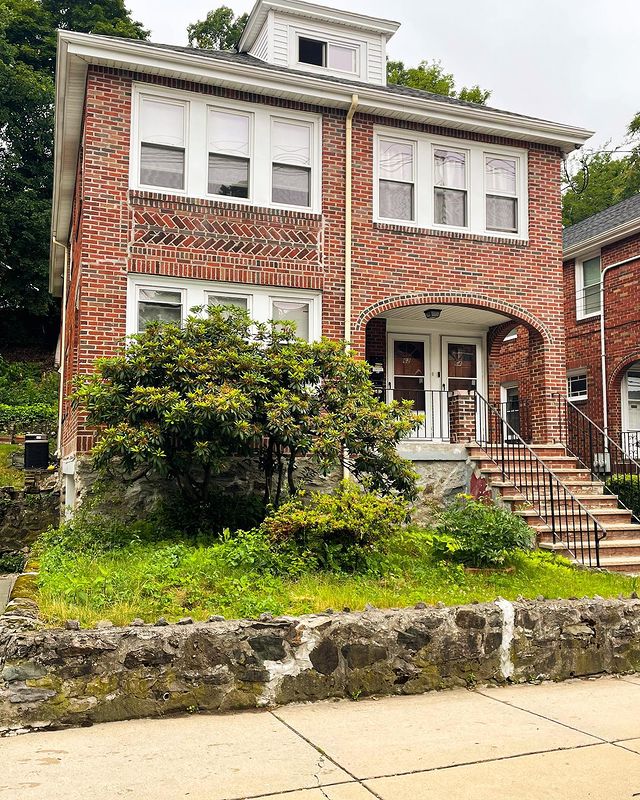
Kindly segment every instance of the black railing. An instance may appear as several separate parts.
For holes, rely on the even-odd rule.
[[[640,431],[636,430],[630,431],[623,431],[620,436],[621,440],[621,446],[625,453],[631,458],[637,461],[640,461]]]
[[[405,438],[431,441],[445,441],[449,439],[450,431],[448,397],[449,393],[445,390],[422,390],[418,391],[402,389],[386,389],[386,402],[393,400],[408,400],[412,402],[416,418],[416,424],[414,430]]]
[[[529,411],[529,405],[526,400],[518,398],[502,402],[495,406],[499,411],[501,417],[504,418],[510,427],[512,429],[527,442],[531,442],[531,423]]]
[[[623,508],[630,510],[620,498],[620,491],[627,487],[631,490],[640,480],[640,461],[633,457],[633,447],[620,445],[610,437],[580,409],[564,396],[556,395],[561,440],[569,452],[590,472],[592,479],[604,482],[604,492],[617,495],[619,505]],[[628,446],[633,441],[629,437]]]
[[[477,443],[500,469],[503,479],[516,488],[548,527],[554,542],[561,542],[565,549],[578,561],[589,566],[600,566],[600,541],[605,538],[606,532],[600,523],[524,440],[500,413],[498,409],[476,392],[478,430]]]

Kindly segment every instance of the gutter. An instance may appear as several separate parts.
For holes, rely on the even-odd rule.
[[[58,401],[57,442],[56,453],[57,457],[61,459],[62,451],[62,424],[65,376],[66,356],[66,317],[68,274],[69,250],[69,246],[61,243],[54,236],[52,239],[53,245],[63,248],[64,252],[63,287],[61,312],[61,330],[60,334],[61,342],[61,352],[59,372],[60,378]]]
[[[358,104],[358,95],[353,93],[346,119],[346,127],[345,131],[346,149],[345,178],[345,282],[344,305],[344,337],[348,347],[350,346],[351,332],[352,290],[352,150],[353,120]]]
[[[603,413],[603,428],[605,436],[608,437],[608,399],[607,382],[606,359],[605,315],[605,278],[608,272],[616,268],[640,259],[640,256],[637,255],[606,266],[601,272],[600,291],[600,347],[601,369]],[[605,449],[607,439],[605,438]]]

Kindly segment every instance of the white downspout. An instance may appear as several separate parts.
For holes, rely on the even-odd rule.
[[[601,272],[600,289],[600,340],[601,362],[602,397],[603,407],[603,430],[606,436],[608,436],[608,399],[607,382],[606,359],[605,315],[605,277],[608,272],[613,269],[624,265],[636,260],[640,257],[636,255],[632,257],[606,266]]]
[[[53,244],[63,248],[64,252],[63,283],[62,305],[61,312],[61,332],[60,365],[59,372],[60,378],[58,400],[57,448],[56,449],[56,455],[60,458],[62,454],[62,423],[64,392],[66,352],[66,318],[67,294],[69,249],[68,245],[63,244],[54,237],[52,239]]]
[[[344,339],[349,344],[351,337],[352,285],[352,148],[353,120],[358,104],[358,95],[353,93],[346,119],[346,154],[345,177],[345,282],[344,309]]]

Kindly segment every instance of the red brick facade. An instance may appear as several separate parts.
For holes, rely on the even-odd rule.
[[[133,273],[313,289],[322,292],[322,333],[340,339],[344,332],[345,144],[345,112],[226,91],[212,87],[138,75],[92,66],[88,74],[84,123],[71,238],[73,249],[67,307],[66,390],[75,375],[90,372],[97,357],[116,353],[125,338],[127,275]],[[373,217],[373,127],[380,123],[457,138],[521,147],[519,142],[355,114],[353,131],[353,223],[352,344],[363,357],[368,334],[371,361],[377,352],[384,358],[384,322],[376,317],[387,310],[413,305],[462,305],[506,314],[513,322],[501,333],[521,322],[527,341],[527,360],[511,365],[513,373],[527,375],[527,393],[534,409],[533,436],[538,441],[554,438],[549,394],[564,390],[565,368],[560,203],[560,150],[535,143],[528,145],[529,242],[376,223]],[[278,105],[322,114],[322,214],[315,214],[250,207],[226,202],[180,198],[129,189],[130,120],[133,80],[271,105]],[[63,456],[90,448],[92,434],[81,425],[67,401],[64,405]],[[489,370],[491,394],[497,392],[495,335],[490,335]]]

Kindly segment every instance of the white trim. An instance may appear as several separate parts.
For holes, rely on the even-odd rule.
[[[622,380],[621,387],[621,426],[624,433],[634,432],[638,431],[638,428],[630,428],[629,413],[629,398],[628,375],[630,371],[635,371],[640,372],[640,360],[630,364],[625,370]],[[640,434],[638,438],[639,439],[638,443],[640,446]]]
[[[373,149],[373,218],[376,223],[398,225],[443,231],[459,232],[524,242],[528,241],[528,153],[526,149],[498,146],[447,137],[437,136],[375,125]],[[381,217],[379,213],[379,141],[411,142],[414,149],[414,220],[399,220]],[[446,149],[466,154],[465,169],[467,200],[467,225],[463,227],[435,224],[434,177],[434,153],[435,149]],[[518,232],[486,230],[485,175],[484,165],[487,154],[516,160],[517,188]]]
[[[329,30],[324,30],[295,25],[289,25],[289,67],[322,75],[329,75],[343,78],[347,76],[361,80],[366,80],[366,74],[363,75],[363,66],[366,73],[367,59],[367,51],[366,42],[359,39],[337,35]],[[299,43],[301,38],[320,42],[324,45],[325,65],[316,65],[299,61]],[[331,45],[351,49],[354,54],[355,70],[342,70],[329,66],[329,52]]]
[[[517,340],[518,336],[517,330],[518,326],[516,325],[507,333],[503,339],[503,343]]]
[[[133,86],[129,183],[131,189],[147,190],[204,199],[214,199],[247,205],[313,213],[321,213],[322,162],[321,115],[218,98],[177,89],[136,82]],[[140,153],[139,125],[139,108],[143,98],[153,98],[161,101],[184,103],[186,116],[185,187],[183,191],[143,185],[138,182]],[[210,109],[243,114],[250,119],[250,141],[249,198],[209,194],[208,189],[208,129]],[[302,206],[271,202],[271,133],[273,120],[305,125],[310,128],[310,165],[311,175],[310,206]]]
[[[574,267],[575,299],[575,305],[576,319],[577,321],[600,317],[602,309],[589,313],[585,313],[584,276],[584,272],[583,268],[584,262],[596,258],[600,259],[600,286],[602,282],[602,266],[601,251],[599,250],[584,255],[581,259],[576,259]]]
[[[232,283],[216,281],[204,281],[166,276],[145,275],[136,273],[128,273],[126,329],[128,335],[137,333],[138,309],[138,288],[149,288],[178,291],[183,295],[182,318],[183,322],[194,307],[205,306],[207,293],[212,293],[230,296],[240,296],[249,298],[249,312],[256,322],[266,322],[271,319],[271,299],[296,300],[309,303],[309,331],[310,341],[320,341],[322,330],[322,298],[321,293],[308,290],[282,287]]]
[[[441,361],[441,378],[442,388],[448,390],[448,359],[447,344],[472,344],[476,346],[476,370],[475,389],[482,395],[486,397],[487,393],[486,388],[487,377],[486,372],[486,360],[485,356],[486,348],[486,336],[477,337],[463,336],[445,336],[441,336],[441,346],[442,350]]]
[[[589,386],[588,371],[586,368],[578,368],[576,369],[568,370],[566,377],[566,385],[567,399],[573,402],[577,402],[586,401],[588,398],[588,390]],[[586,387],[585,393],[581,395],[571,395],[570,388],[569,379],[573,377],[577,377],[579,376],[584,376]]]

